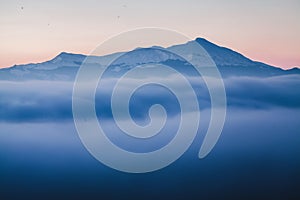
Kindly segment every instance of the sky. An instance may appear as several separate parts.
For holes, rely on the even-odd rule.
[[[243,54],[249,58],[286,69],[296,66],[300,67],[300,0],[226,0],[163,0],[142,1],[138,0],[86,0],[82,1],[60,0],[43,1],[25,0],[0,0],[0,68],[19,64],[34,63],[49,60],[61,52],[67,52],[87,54],[100,44],[112,36],[122,32],[142,27],[158,27],[170,29],[181,32],[191,38],[203,37],[210,41],[219,45],[228,47]],[[122,49],[122,43],[119,48]]]

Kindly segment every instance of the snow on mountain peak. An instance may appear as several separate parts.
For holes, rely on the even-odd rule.
[[[53,63],[62,62],[62,61],[65,62],[82,62],[86,57],[85,55],[79,54],[70,53],[64,52],[62,52],[50,61]]]
[[[148,63],[157,63],[162,62],[168,60],[175,60],[179,58],[175,55],[174,55],[162,48],[156,48],[150,47],[152,48],[139,48],[132,51],[126,53],[119,57],[114,63],[115,64],[121,64],[130,65],[135,66],[133,65]]]
[[[166,48],[155,46],[147,48],[137,48],[131,51],[111,54],[102,56],[88,56],[87,62],[101,65],[101,66],[109,64],[112,60],[116,59],[113,63],[117,65],[134,66],[138,64],[153,63],[158,63],[170,60],[181,60],[180,57],[184,57],[189,61],[193,61],[198,63],[203,66],[207,65],[211,65],[211,60],[213,60],[217,66],[255,66],[257,63],[230,49],[216,45],[203,38],[197,38],[184,44],[176,45]],[[87,57],[86,55],[62,52],[50,60],[45,62],[36,64],[20,65],[13,67],[15,69],[21,69],[28,70],[32,69],[45,70],[51,70],[63,67],[79,67]],[[209,55],[213,59],[208,59]],[[201,50],[201,47],[206,50]]]
[[[203,38],[196,38],[196,42],[202,46],[207,52],[218,66],[250,66],[255,65],[255,62],[247,58],[241,54],[228,48],[219,46],[215,44],[210,42],[207,40]]]

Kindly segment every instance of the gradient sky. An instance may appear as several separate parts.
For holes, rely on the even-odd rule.
[[[45,61],[52,58],[62,51],[87,54],[99,44],[114,35],[127,30],[142,27],[159,27],[177,30],[192,38],[203,37],[219,45],[228,47],[239,52],[252,59],[284,68],[289,68],[300,65],[300,0],[294,0],[226,0],[162,0],[143,1],[139,0],[86,0],[82,1],[62,0],[41,1],[29,0],[0,0],[0,67],[7,67],[16,64]]]

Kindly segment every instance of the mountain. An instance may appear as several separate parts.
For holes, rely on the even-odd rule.
[[[194,45],[196,42],[202,46],[211,57],[221,72],[222,76],[273,76],[289,74],[300,74],[300,70],[296,68],[289,70],[284,70],[259,62],[253,61],[239,53],[228,48],[219,46],[210,42],[203,38],[197,38],[196,40],[181,44],[176,45],[166,48],[161,47],[141,48],[137,48],[124,54],[122,53],[118,53],[102,56],[90,56],[89,61],[100,67],[108,64],[108,62],[115,58],[119,57],[112,65],[111,72],[118,73],[121,71],[125,71],[140,64],[157,63],[168,64],[173,67],[181,70],[188,65],[184,59],[170,52],[176,52],[189,58],[197,60],[197,62],[205,62],[205,56],[207,55],[202,52],[198,52]],[[17,65],[0,70],[0,80],[29,80],[33,79],[42,80],[74,80],[78,69],[87,56],[85,55],[62,52],[54,58],[45,62],[35,64]]]

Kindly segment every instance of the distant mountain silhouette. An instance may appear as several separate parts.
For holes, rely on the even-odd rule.
[[[113,68],[110,70],[115,73],[125,70],[125,71],[137,65],[151,63],[161,63],[170,65],[172,67],[183,70],[181,69],[189,64],[180,57],[169,52],[179,52],[188,56],[197,57],[200,62],[204,55],[194,49],[192,43],[195,41],[203,47],[215,63],[224,77],[231,76],[256,76],[260,77],[284,75],[289,74],[300,74],[300,69],[296,68],[289,70],[285,70],[259,62],[253,61],[239,53],[225,47],[221,47],[202,38],[197,38],[196,40],[188,42],[184,44],[175,45],[167,48],[159,47],[141,48],[137,48],[123,55],[112,64]],[[74,80],[78,69],[87,56],[85,55],[62,52],[54,58],[45,62],[34,64],[17,65],[0,70],[0,79],[5,80],[29,80],[33,79],[42,80]],[[91,56],[93,63],[90,64],[102,66],[106,65],[108,61],[121,55],[123,53],[115,53],[110,55],[100,56]]]

